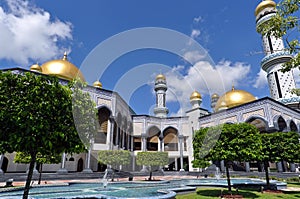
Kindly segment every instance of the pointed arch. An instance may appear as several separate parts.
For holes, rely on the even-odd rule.
[[[299,131],[297,126],[295,122],[292,120],[291,120],[289,124],[290,130],[296,132],[298,132]]]
[[[286,132],[287,130],[287,123],[284,118],[280,115],[276,115],[278,116],[275,116],[273,120],[275,129],[280,132]]]
[[[77,166],[77,172],[79,172],[83,171],[83,165],[84,167],[83,163],[83,159],[81,157],[78,161]]]
[[[259,116],[252,116],[248,118],[248,120],[247,118],[245,122],[251,124],[255,126],[259,129],[260,132],[267,132],[269,127],[268,126],[268,122],[263,118]]]
[[[164,149],[166,151],[178,151],[178,130],[175,128],[171,126],[169,126],[163,131],[163,135]]]
[[[150,151],[158,151],[159,138],[161,133],[160,129],[156,126],[152,125],[154,126],[150,126],[147,130],[146,132],[147,142],[147,150]]]
[[[99,124],[97,133],[95,137],[95,143],[98,143],[105,144],[106,142],[108,127],[108,122],[112,112],[111,111],[107,106],[103,105],[98,108],[98,114],[97,112],[98,118],[98,122]]]

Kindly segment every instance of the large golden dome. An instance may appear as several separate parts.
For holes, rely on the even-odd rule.
[[[236,90],[235,91],[234,86],[231,91],[226,92],[223,96],[220,97],[217,102],[215,107],[215,111],[218,111],[230,108],[236,106],[240,105],[256,100],[256,98],[251,94],[250,93],[243,90]]]
[[[200,93],[196,91],[195,91],[191,94],[190,99],[191,100],[197,100],[202,99],[202,97]]]
[[[64,55],[63,59],[59,60],[52,60],[45,63],[41,66],[43,75],[44,74],[51,75],[59,76],[57,77],[65,79],[69,80],[72,80],[78,77],[80,80],[84,82],[85,80],[84,76],[83,75],[80,71],[75,65],[68,61],[66,52]]]
[[[264,9],[268,7],[272,7],[274,8],[276,7],[276,3],[272,0],[264,0],[256,7],[255,12],[255,16],[257,16],[259,12],[260,12]]]

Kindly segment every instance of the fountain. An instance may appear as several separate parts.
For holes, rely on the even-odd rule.
[[[195,191],[196,187],[205,186],[227,187],[227,183],[226,179],[221,179],[217,180],[212,178],[205,178],[201,179],[179,179],[167,181],[141,182],[143,181],[121,182],[115,182],[109,183],[109,187],[103,188],[101,186],[101,182],[78,182],[71,182],[67,184],[48,184],[44,186],[31,187],[29,198],[34,199],[48,198],[55,199],[61,198],[62,199],[88,198],[123,199],[168,199],[175,198],[176,192],[191,191]],[[0,199],[18,199],[22,197],[23,191],[22,187],[14,187],[10,188],[4,189],[0,191]],[[233,186],[242,184],[261,187],[266,185],[264,180],[257,179],[237,178],[232,178],[231,182]],[[279,190],[287,187],[285,182],[272,181],[272,184]],[[110,171],[108,170],[103,177],[104,181],[107,182],[107,176]]]
[[[221,177],[220,169],[217,167],[216,166],[215,177],[217,180],[218,182]]]
[[[106,188],[108,184],[108,179],[107,178],[108,172],[108,168],[107,170],[106,168],[105,173],[102,179],[103,188]]]

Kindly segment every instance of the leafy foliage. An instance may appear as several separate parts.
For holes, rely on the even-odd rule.
[[[40,164],[56,164],[61,162],[61,154],[53,155],[50,154],[46,155],[42,155],[41,153],[37,153],[36,158],[36,162]],[[31,159],[31,157],[30,155],[23,152],[17,152],[14,158],[14,162],[17,163],[23,163],[27,164],[30,163]]]
[[[213,127],[201,129],[197,131],[193,142],[195,163],[197,161],[201,163],[211,160],[225,160],[226,166],[226,172],[228,184],[228,190],[231,191],[230,177],[228,168],[229,162],[234,161],[248,161],[261,159],[261,154],[262,144],[260,136],[259,131],[256,127],[250,124],[244,123],[239,123],[237,124],[224,124]]]
[[[29,170],[24,192],[23,198],[28,198],[28,196],[34,165],[38,154],[44,155],[59,154],[63,152],[70,153],[78,153],[84,151],[85,147],[77,134],[72,112],[72,96],[73,92],[70,87],[61,85],[56,77],[41,75],[30,73],[15,74],[11,72],[0,72],[0,153],[13,152],[22,152],[31,156]],[[90,104],[89,99],[84,95],[80,95],[82,96],[76,98],[80,103],[84,108],[86,103]]]
[[[155,166],[163,166],[168,164],[168,153],[166,152],[150,152],[146,151],[148,152],[139,152],[137,153],[137,157],[136,162],[137,160],[137,165]]]
[[[224,124],[214,127],[208,128],[204,130],[201,130],[196,133],[196,138],[198,133],[200,134],[204,133],[205,135],[205,138],[202,143],[197,142],[202,140],[195,139],[193,143],[194,151],[194,155],[200,152],[200,156],[195,156],[195,159],[199,158],[203,158],[207,160],[216,160],[239,161],[247,161],[260,159],[260,151],[262,148],[261,144],[261,140],[258,129],[254,126],[246,123],[241,123],[237,124]],[[220,135],[218,140],[218,134]],[[202,138],[204,135],[200,135]]]
[[[129,151],[125,150],[103,150],[98,152],[98,161],[104,164],[113,166],[114,167],[118,166],[119,165],[128,165],[130,162],[131,156]]]
[[[298,133],[294,132],[274,132],[276,133],[262,134],[262,138],[263,148],[262,147],[263,160],[273,162],[283,161],[292,162],[299,162],[300,160],[300,153],[299,155],[300,150],[299,137]]]
[[[168,152],[162,152],[158,151],[153,152],[148,151],[144,152],[138,152],[137,155],[136,159],[137,165],[143,166],[141,165],[148,166],[150,170],[149,180],[151,181],[152,179],[152,170],[154,166],[163,166],[168,164]]]
[[[297,31],[299,33],[300,29],[299,22],[299,12],[300,0],[282,0],[277,6],[277,13],[271,19],[267,21],[262,23],[258,28],[258,32],[264,35],[271,35],[277,37],[277,38],[284,37],[288,46],[287,51],[295,56],[288,62],[284,66],[283,71],[288,71],[292,69],[292,68],[296,68],[300,66],[300,47],[299,40],[295,37],[297,39],[289,38],[293,34],[297,35]]]
[[[268,170],[269,165],[268,162],[278,162],[282,161],[295,162],[299,162],[300,160],[300,155],[299,153],[300,151],[299,134],[295,132],[275,132],[273,133],[266,133],[261,135],[262,137],[262,155],[263,155],[262,159],[264,163],[265,171],[267,186],[269,187],[270,184],[269,179],[270,181]]]

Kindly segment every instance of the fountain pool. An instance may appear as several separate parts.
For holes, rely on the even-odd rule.
[[[135,198],[144,199],[160,199],[175,198],[176,192],[187,191],[193,191],[199,186],[217,186],[226,187],[227,183],[226,179],[220,179],[208,178],[206,179],[182,179],[166,181],[144,182],[121,182],[108,183],[106,188],[103,187],[103,183],[73,183],[57,186],[51,185],[53,186],[34,187],[30,189],[30,194],[29,198],[34,199],[50,198],[53,199],[87,198],[125,199],[123,198],[137,199]],[[21,198],[23,191],[21,190],[17,190],[13,191],[2,191],[0,194],[0,199],[8,199]],[[231,179],[232,184],[246,184],[261,185],[265,183],[264,181],[257,179]],[[279,187],[284,188],[284,183],[275,181],[271,181]]]

